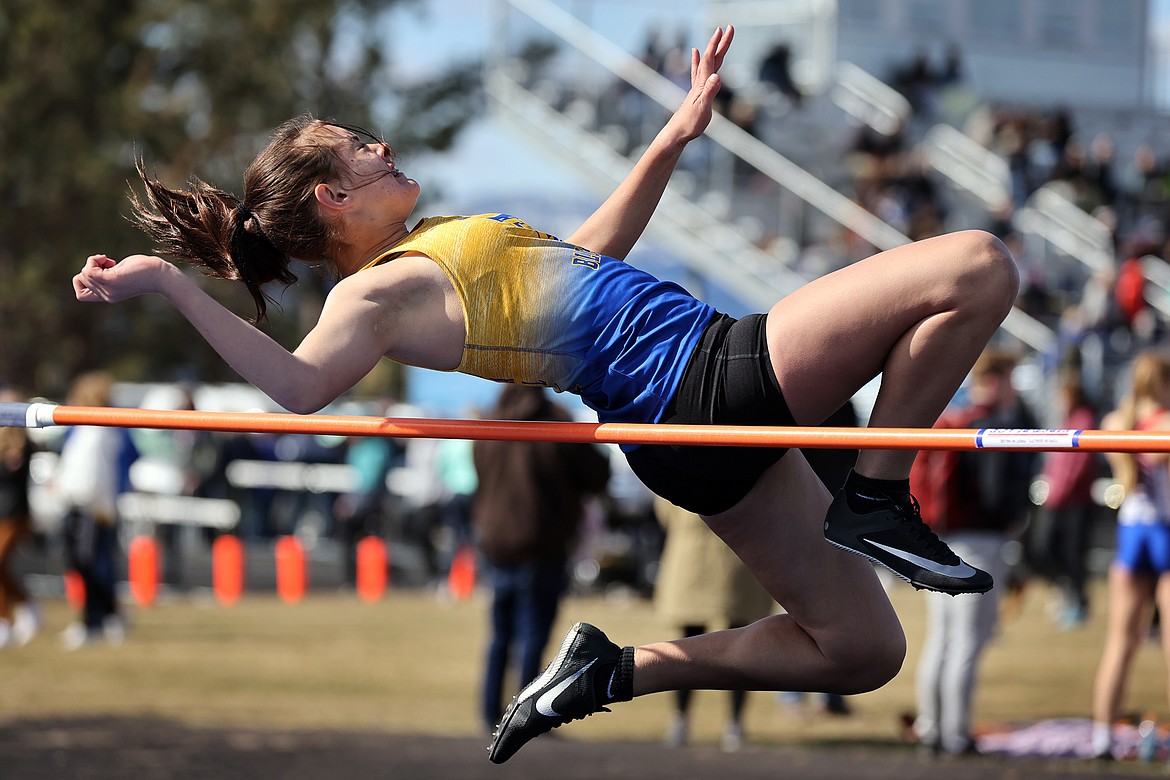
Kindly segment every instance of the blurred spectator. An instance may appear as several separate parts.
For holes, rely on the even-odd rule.
[[[1088,155],[1084,162],[1082,173],[1090,192],[1089,201],[1107,205],[1115,205],[1119,198],[1119,187],[1114,169],[1114,157],[1115,151],[1113,139],[1108,133],[1097,133],[1090,143]]]
[[[472,442],[465,439],[446,439],[439,442],[435,454],[435,469],[442,491],[439,498],[438,515],[439,523],[434,544],[440,581],[443,582],[449,573],[452,562],[461,549],[473,545],[472,532],[471,508],[478,481]],[[470,420],[480,416],[471,411],[464,416]]]
[[[598,99],[597,112],[601,125],[616,123],[624,129],[625,136],[619,145],[626,154],[649,133],[653,133],[654,121],[649,118],[653,114],[652,101],[639,89],[621,77],[616,77],[611,88]],[[665,70],[665,47],[662,41],[662,30],[650,27],[647,32],[640,59],[641,63],[662,76]]]
[[[793,80],[791,70],[791,46],[787,43],[778,43],[769,50],[759,66],[758,78],[760,82],[773,88],[783,95],[795,105],[799,106],[803,98],[803,94]]]
[[[356,550],[358,541],[367,536],[383,537],[385,526],[383,515],[388,497],[387,480],[388,471],[402,456],[396,440],[382,436],[352,437],[346,445],[345,461],[354,471],[357,480],[353,491],[339,496],[334,504],[335,534],[344,551],[344,573],[347,584],[355,585],[357,580]]]
[[[1128,224],[1137,224],[1148,218],[1160,219],[1166,216],[1167,203],[1170,199],[1170,167],[1164,158],[1160,159],[1155,149],[1149,143],[1138,146],[1130,163],[1121,175],[1122,207],[1128,218]]]
[[[945,86],[953,85],[961,82],[964,78],[961,47],[956,43],[952,42],[947,45],[942,66],[936,77],[938,84]]]
[[[41,621],[39,608],[33,603],[19,578],[11,571],[11,561],[18,545],[32,534],[28,491],[29,483],[29,471],[32,449],[25,428],[1,427],[0,432],[0,647],[27,644],[39,630]],[[0,402],[20,402],[26,400],[14,391],[0,388]]]
[[[326,538],[333,534],[333,508],[339,494],[331,491],[294,488],[276,490],[269,512],[269,526],[276,535],[295,535],[304,539]],[[325,435],[285,434],[277,437],[274,449],[275,457],[282,462],[296,464],[341,464],[345,459],[344,437]]]
[[[918,50],[906,64],[896,69],[892,75],[891,85],[905,97],[916,114],[929,118],[935,117],[939,110],[940,94],[944,88],[955,85],[962,80],[962,52],[956,44],[952,43],[947,48],[944,54],[942,63],[937,66],[932,65],[929,52],[924,49]]]
[[[178,491],[180,495],[193,496],[203,479],[197,455],[205,450],[213,434],[208,431],[177,429],[166,431],[153,431],[152,441],[160,451],[152,453],[142,438],[136,439],[136,444],[144,461],[153,454],[176,468],[181,480]],[[163,569],[163,581],[178,586],[183,587],[183,541],[186,537],[183,525],[178,523],[155,523],[153,531],[160,544]],[[193,412],[196,408],[193,387],[182,385],[177,388],[179,396],[173,408]],[[136,484],[139,490],[150,490]],[[206,533],[211,529],[200,529]]]
[[[678,87],[685,90],[690,89],[691,48],[688,43],[688,31],[681,27],[676,34],[674,43],[666,47],[661,59],[660,73]]]
[[[1066,108],[1061,107],[1038,116],[1023,113],[1018,119],[1026,155],[1030,183],[1033,190],[1047,181],[1079,175],[1081,164],[1079,144],[1075,139],[1072,117]]]
[[[1021,283],[1016,305],[1024,312],[1048,325],[1055,325],[1054,313],[1059,307],[1055,304],[1045,262],[1031,254],[1022,234],[1011,227],[1010,217],[1002,218],[989,228],[1004,241],[1016,262],[1020,272]]]
[[[1001,117],[997,117],[993,147],[1007,163],[1011,182],[1011,200],[1014,207],[1023,207],[1030,196],[1042,184],[1035,172],[1036,156],[1031,153],[1031,135],[1030,128],[1023,117],[1012,112]],[[1048,164],[1046,160],[1041,160],[1040,165]]]
[[[441,523],[441,501],[443,490],[435,464],[439,439],[410,438],[403,441],[402,459],[387,477],[390,494],[390,540],[418,553],[416,575],[420,584],[442,585],[440,576],[442,568],[439,552],[435,548]],[[397,408],[394,416],[402,416]]]
[[[921,502],[922,514],[942,539],[965,561],[992,574],[997,585],[988,594],[949,596],[937,593],[926,593],[927,631],[917,671],[918,714],[914,729],[923,748],[932,753],[964,754],[975,751],[971,730],[971,714],[979,659],[996,626],[999,599],[1007,586],[1008,570],[1003,553],[1010,533],[1023,529],[1030,504],[1028,490],[1034,473],[1035,454],[1017,450],[1000,452],[961,452],[921,451],[911,473],[912,490]],[[1018,396],[1011,381],[1016,359],[1009,354],[992,348],[984,351],[972,369],[968,405],[943,413],[935,428],[1036,428],[1036,420]]]
[[[69,429],[64,439],[56,476],[56,481],[68,507],[63,527],[68,564],[80,575],[85,591],[81,622],[69,625],[61,636],[63,647],[72,650],[104,638],[112,645],[122,644],[126,624],[119,610],[116,589],[118,578],[118,524],[117,497],[129,489],[129,469],[138,454],[126,428],[82,426]],[[79,375],[66,397],[69,405],[102,407],[111,405],[112,377],[102,371]]]
[[[934,84],[934,78],[929,66],[929,59],[926,50],[918,50],[907,63],[894,71],[891,82],[893,87],[901,93],[907,100],[915,113],[922,113],[928,110],[930,106],[930,97]]]
[[[489,565],[488,578],[492,588],[491,633],[484,672],[480,718],[490,732],[503,712],[503,685],[513,647],[519,653],[519,688],[536,678],[567,581],[567,563],[581,519],[584,497],[604,491],[609,475],[608,458],[593,445],[529,441],[477,441],[472,448],[479,483],[471,514],[482,553]],[[553,402],[542,387],[507,384],[490,414],[493,419],[569,421],[569,413]]]
[[[270,487],[237,487],[228,477],[228,469],[235,460],[251,460],[276,461],[276,436],[268,433],[213,433],[210,438],[202,442],[192,455],[201,478],[194,490],[194,495],[201,497],[231,499],[240,506],[241,514],[236,533],[243,539],[270,538],[276,535],[272,508],[278,492]]]
[[[665,55],[663,54],[662,31],[656,27],[649,27],[647,31],[643,46],[642,53],[639,58],[644,65],[658,73],[663,73]]]
[[[1124,498],[1119,509],[1115,557],[1109,571],[1106,638],[1094,685],[1092,750],[1095,757],[1115,758],[1111,729],[1120,709],[1134,654],[1148,635],[1152,613],[1156,607],[1164,617],[1170,614],[1170,452],[1137,454],[1121,453],[1106,454],[1116,480],[1124,488]],[[1158,349],[1140,352],[1131,365],[1131,384],[1115,411],[1104,416],[1103,427],[1109,430],[1170,430],[1170,355]],[[1162,652],[1170,652],[1170,621],[1161,621]]]
[[[1113,287],[1114,304],[1121,325],[1138,344],[1146,347],[1156,341],[1159,334],[1160,324],[1147,299],[1147,285],[1146,273],[1143,267],[1143,258],[1160,250],[1148,240],[1133,239],[1127,241],[1121,252],[1122,259],[1117,269]]]
[[[907,140],[905,126],[889,134],[882,133],[864,124],[855,134],[847,162],[853,177],[853,185],[859,204],[896,229],[917,240],[942,233],[945,215],[936,185],[926,174],[924,158],[918,147],[911,146]]]
[[[660,617],[678,628],[683,637],[697,636],[711,630],[742,627],[769,615],[775,607],[773,600],[739,559],[707,526],[700,516],[658,499],[654,509],[665,532],[665,541],[654,594],[655,611]],[[738,750],[744,738],[742,715],[747,696],[746,690],[729,691],[729,711],[721,742],[722,749],[728,752]],[[677,747],[686,744],[689,736],[688,712],[691,699],[691,690],[677,690],[674,694],[674,716],[667,733],[667,743]]]
[[[1081,625],[1087,618],[1089,603],[1087,557],[1095,506],[1091,493],[1092,486],[1099,473],[1099,455],[1085,452],[1049,452],[1044,455],[1039,484],[1043,486],[1041,494],[1036,497],[1040,508],[1030,529],[1027,547],[1029,561],[1037,572],[1055,582],[1062,591],[1058,619],[1060,626],[1071,628]],[[1094,429],[1097,423],[1097,415],[1087,395],[1078,368],[1066,367],[1062,371],[1054,405],[1059,416],[1057,428],[1068,430]]]

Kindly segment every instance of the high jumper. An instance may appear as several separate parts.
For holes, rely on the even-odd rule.
[[[383,358],[441,371],[456,370],[499,381],[539,384],[580,395],[604,423],[817,425],[877,375],[883,376],[869,422],[876,428],[930,428],[1016,300],[1019,278],[1014,261],[1000,240],[982,231],[962,231],[891,249],[814,281],[759,314],[733,320],[685,291],[622,262],[648,224],[684,147],[706,130],[734,29],[716,29],[702,52],[692,50],[690,92],[618,187],[582,225],[562,240],[506,213],[412,219],[420,184],[397,167],[391,145],[351,127],[303,116],[285,123],[245,172],[241,198],[195,179],[189,191],[168,188],[140,169],[146,196],[134,199],[135,216],[163,253],[247,286],[263,319],[265,283],[292,283],[293,258],[322,263],[339,276],[314,327],[291,352],[216,301],[171,263],[153,255],[90,256],[72,282],[78,301],[112,303],[147,293],[160,294],[179,310],[232,368],[291,412],[313,413],[346,392]],[[899,671],[905,655],[904,634],[870,560],[921,587],[952,593],[979,593],[993,587],[990,576],[961,562],[924,524],[907,485],[914,449],[862,450],[846,486],[830,496],[797,449],[626,445],[630,467],[655,493],[700,515],[740,557],[786,612],[735,630],[623,649],[586,623],[572,627],[551,665],[511,702],[491,743],[490,759],[502,763],[537,734],[636,696],[676,689],[728,688],[856,693],[882,686]]]

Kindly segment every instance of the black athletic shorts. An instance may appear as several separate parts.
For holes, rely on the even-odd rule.
[[[703,424],[791,426],[795,424],[771,365],[766,338],[766,314],[753,314],[739,320],[717,313],[708,324],[685,370],[674,400],[668,406],[661,421],[665,424]],[[651,491],[679,506],[700,514],[713,515],[731,508],[749,492],[761,475],[787,451],[783,448],[707,446],[642,445],[626,454],[633,471]]]

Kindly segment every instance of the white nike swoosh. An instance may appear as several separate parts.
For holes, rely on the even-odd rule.
[[[613,684],[615,680],[618,669],[615,667],[608,682],[607,687],[607,699],[612,700],[614,696],[612,689]]]
[[[541,695],[535,705],[537,712],[548,717],[563,717],[553,707],[556,698],[563,692],[573,685],[576,680],[588,671],[597,660],[596,657],[575,673]]]
[[[905,551],[896,549],[870,540],[865,540],[870,544],[887,552],[897,557],[912,563],[939,575],[950,576],[962,579],[970,577],[977,572],[974,568],[962,562],[958,565],[945,565],[926,559]]]

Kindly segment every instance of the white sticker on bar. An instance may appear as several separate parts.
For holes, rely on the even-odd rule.
[[[979,448],[1011,448],[1038,449],[1075,448],[1079,446],[1079,441],[1082,430],[1036,429],[981,429],[975,434],[975,446]]]
[[[38,428],[51,427],[56,425],[53,416],[58,404],[39,402],[29,403],[26,415],[26,427],[33,428]]]

